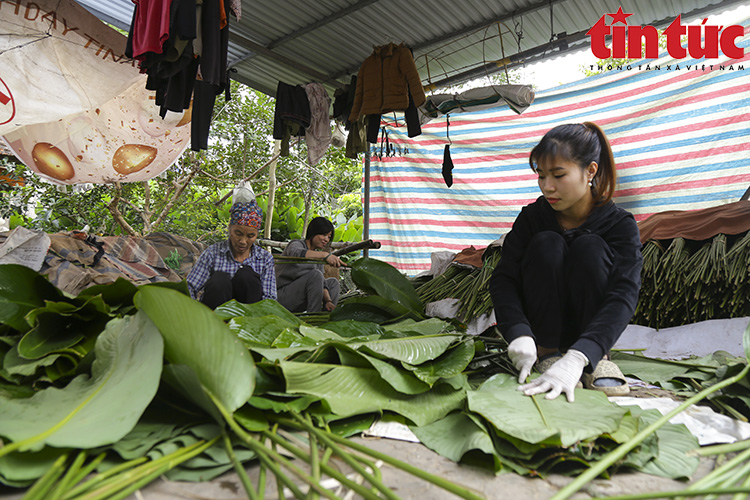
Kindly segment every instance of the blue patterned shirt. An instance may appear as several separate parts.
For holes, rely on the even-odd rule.
[[[195,299],[197,294],[203,287],[213,273],[219,271],[227,272],[231,278],[241,267],[250,266],[261,278],[263,299],[277,299],[276,279],[274,268],[274,260],[272,254],[256,245],[251,246],[249,256],[241,263],[236,261],[232,255],[229,245],[229,241],[225,240],[210,246],[202,253],[191,270],[186,280],[191,296]]]

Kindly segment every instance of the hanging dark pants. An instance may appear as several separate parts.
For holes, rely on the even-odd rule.
[[[200,300],[204,304],[213,309],[230,300],[234,299],[242,303],[251,304],[262,300],[262,284],[260,276],[251,267],[242,267],[235,273],[234,277],[230,277],[228,273],[219,271],[213,273],[204,286],[204,293]]]
[[[588,233],[575,236],[573,231],[567,232],[565,236],[552,231],[542,231],[532,238],[522,262],[522,280],[524,308],[537,342],[541,347],[556,348],[564,352],[576,341],[602,305],[613,263],[612,251],[601,237]]]

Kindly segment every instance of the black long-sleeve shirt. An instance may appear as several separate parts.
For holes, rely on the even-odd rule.
[[[594,208],[586,221],[579,227],[565,232],[558,222],[555,212],[543,196],[523,208],[503,242],[501,259],[493,273],[490,282],[490,294],[495,310],[497,324],[503,336],[508,342],[525,335],[535,338],[523,308],[521,263],[527,247],[533,236],[542,231],[553,231],[573,238],[578,233],[591,233],[600,236],[613,251],[614,259],[609,281],[601,307],[571,348],[582,351],[594,367],[615,343],[633,316],[637,304],[641,281],[642,253],[638,227],[632,214],[617,206],[613,202]]]

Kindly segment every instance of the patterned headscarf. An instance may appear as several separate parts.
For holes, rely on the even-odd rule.
[[[259,230],[261,228],[262,220],[262,210],[255,201],[250,202],[240,202],[233,204],[230,210],[230,225],[241,225],[253,227]]]

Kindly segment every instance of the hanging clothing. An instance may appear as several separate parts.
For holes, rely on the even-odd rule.
[[[357,159],[358,153],[367,152],[367,131],[366,122],[367,118],[363,116],[356,121],[350,124],[349,131],[346,141],[345,157],[352,159]]]
[[[155,102],[160,108],[160,115],[163,119],[168,111],[180,113],[189,108],[199,62],[193,51],[193,41],[196,37],[196,0],[172,0],[170,11],[170,36],[164,45],[162,54],[147,54],[141,65],[141,69],[146,71],[148,75],[146,89],[155,91]]]
[[[403,44],[397,45],[392,43],[387,45],[376,47],[371,55],[366,58],[359,70],[357,77],[357,84],[353,106],[348,120],[354,122],[362,115],[378,115],[389,112],[406,110],[410,105],[409,93],[411,93],[414,107],[419,107],[425,102],[426,98],[419,74],[410,49]]]
[[[301,86],[292,85],[279,81],[277,87],[274,117],[273,138],[281,141],[280,156],[288,156],[291,137],[305,135],[305,128],[309,127],[311,119],[310,105],[305,89]]]
[[[334,91],[333,114],[334,120],[344,124],[347,131],[349,129],[350,123],[348,119],[354,103],[354,99],[356,91],[356,85],[357,79],[356,75],[352,75],[349,84],[343,89],[337,89]]]
[[[170,29],[170,12],[171,0],[133,0],[135,7],[128,36],[129,43],[132,48],[132,54],[125,54],[137,59],[149,52],[160,54],[164,44],[169,37]]]
[[[228,46],[229,34],[227,7],[222,0],[202,0],[199,23],[200,29],[200,65],[198,75],[199,79],[195,82],[191,130],[191,149],[195,151],[207,149],[211,118],[217,96],[224,93],[226,102],[231,99],[227,65]]]
[[[203,0],[203,5],[201,11],[201,41],[202,47],[200,55],[200,75],[202,80],[218,87],[216,94],[220,94],[228,83],[227,74],[227,60],[229,33],[227,12],[223,0]]]
[[[308,155],[308,162],[310,166],[315,166],[325,154],[332,141],[332,134],[330,118],[330,112],[331,100],[323,86],[319,83],[314,82],[303,85],[307,96],[311,115],[310,123],[305,132],[305,140],[307,145]]]
[[[227,64],[229,33],[229,16],[230,8],[239,17],[239,9],[236,2],[221,0],[134,0],[136,7],[128,36],[125,54],[138,60],[140,70],[148,75],[146,88],[155,92],[155,102],[160,108],[160,115],[165,118],[167,111],[182,112],[192,106],[191,129],[191,150],[207,149],[210,124],[216,97],[224,91],[226,100],[230,100]]]
[[[241,17],[241,0],[230,0],[229,3],[229,7],[230,11],[234,14],[237,21],[239,21]]]

